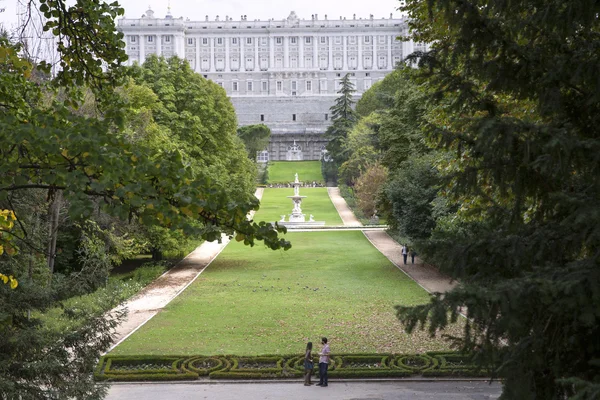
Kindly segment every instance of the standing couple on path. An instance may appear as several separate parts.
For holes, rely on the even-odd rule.
[[[319,374],[320,380],[317,386],[326,387],[328,386],[328,379],[327,372],[330,359],[330,351],[327,338],[323,337],[321,340],[322,348],[319,353]],[[304,361],[305,372],[304,381],[304,385],[308,386],[312,385],[311,378],[313,368],[312,349],[312,342],[308,342],[307,344]]]

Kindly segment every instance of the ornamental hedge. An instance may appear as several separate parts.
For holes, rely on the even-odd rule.
[[[101,358],[95,371],[95,378],[99,381],[150,381],[195,380],[201,378],[217,380],[221,379],[240,380],[301,378],[304,372],[303,356],[289,355],[237,356],[233,355],[213,356],[114,356],[108,355]],[[421,376],[434,377],[438,376],[477,377],[491,376],[491,370],[482,369],[473,364],[473,357],[468,354],[452,352],[430,352],[423,354],[346,354],[332,355],[328,373],[331,378],[376,378]],[[313,374],[318,374],[318,357],[315,356]]]

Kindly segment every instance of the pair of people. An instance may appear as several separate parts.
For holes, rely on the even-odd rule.
[[[317,386],[326,387],[328,386],[328,379],[327,372],[330,361],[330,351],[327,338],[323,337],[321,340],[322,348],[319,353],[319,374],[320,380]],[[312,385],[311,381],[311,377],[314,365],[313,366],[312,349],[312,342],[308,342],[307,344],[304,361],[305,374],[304,377],[304,385],[308,386]]]
[[[418,254],[412,249],[409,250],[409,249],[407,245],[404,245],[403,244],[401,253],[402,253],[404,264],[407,264],[407,258],[410,253],[412,264],[414,264],[415,256]]]

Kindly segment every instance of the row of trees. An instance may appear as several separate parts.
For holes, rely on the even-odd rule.
[[[8,284],[0,284],[0,397],[29,399],[46,398],[102,398],[106,388],[93,382],[91,373],[99,355],[111,344],[111,333],[123,315],[105,316],[105,311],[115,305],[109,302],[98,309],[66,306],[65,300],[94,291],[103,285],[112,267],[124,258],[149,250],[157,257],[188,239],[217,240],[225,233],[252,246],[258,240],[273,249],[289,249],[291,245],[277,234],[285,229],[247,220],[248,211],[259,208],[254,194],[256,170],[236,132],[237,124],[233,108],[222,88],[194,73],[184,60],[149,57],[143,65],[125,69],[122,34],[115,30],[114,18],[124,13],[117,3],[108,4],[92,0],[77,0],[71,7],[60,0],[42,0],[39,9],[45,18],[45,28],[57,37],[60,62],[55,76],[50,76],[51,65],[28,58],[20,44],[3,35],[0,40],[0,279]]]
[[[463,337],[449,338],[458,348],[475,353],[480,364],[493,367],[495,376],[504,379],[502,399],[592,399],[600,397],[600,212],[599,134],[600,90],[597,84],[600,5],[583,1],[518,1],[509,3],[471,0],[409,0],[400,8],[410,17],[414,41],[431,43],[430,51],[409,57],[420,68],[398,69],[368,91],[357,104],[358,119],[329,149],[337,163],[340,182],[379,198],[376,206],[403,241],[411,243],[424,258],[461,283],[445,296],[435,295],[427,305],[396,308],[408,331],[427,328],[432,334],[441,331],[463,311],[467,315]],[[380,168],[387,173],[382,185],[365,187],[360,180],[375,181],[372,174]]]

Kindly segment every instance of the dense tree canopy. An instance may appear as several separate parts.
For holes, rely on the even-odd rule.
[[[448,322],[448,311],[454,320],[461,309],[468,313],[464,336],[456,341],[463,349],[475,351],[482,363],[497,365],[496,374],[504,379],[503,399],[596,399],[600,392],[600,295],[600,179],[599,146],[600,90],[597,79],[600,60],[599,3],[582,1],[531,1],[501,2],[466,0],[408,0],[403,10],[411,17],[415,40],[431,43],[431,52],[419,54],[421,69],[417,79],[434,102],[423,128],[431,146],[447,151],[448,157],[440,157],[436,163],[442,179],[440,196],[458,210],[454,214],[438,219],[429,239],[422,242],[422,250],[428,260],[462,282],[458,288],[422,307],[398,307],[399,316],[410,329],[428,319],[431,332],[444,328]]]
[[[252,246],[259,239],[272,249],[288,249],[291,245],[277,234],[286,229],[246,220],[248,212],[259,207],[254,195],[254,168],[236,134],[236,118],[223,89],[193,73],[183,60],[150,58],[144,66],[128,69],[120,65],[126,59],[121,34],[116,31],[113,19],[124,12],[116,3],[80,0],[68,7],[63,1],[42,0],[39,9],[48,18],[44,28],[57,36],[60,65],[55,76],[49,76],[50,65],[25,57],[19,44],[0,37],[0,213],[0,280],[8,284],[0,284],[0,397],[28,399],[49,398],[101,399],[106,388],[93,382],[91,373],[100,353],[109,347],[112,332],[122,315],[105,316],[106,309],[116,305],[113,297],[97,308],[67,306],[65,300],[101,288],[116,261],[157,241],[191,236],[214,241],[224,233]]]

